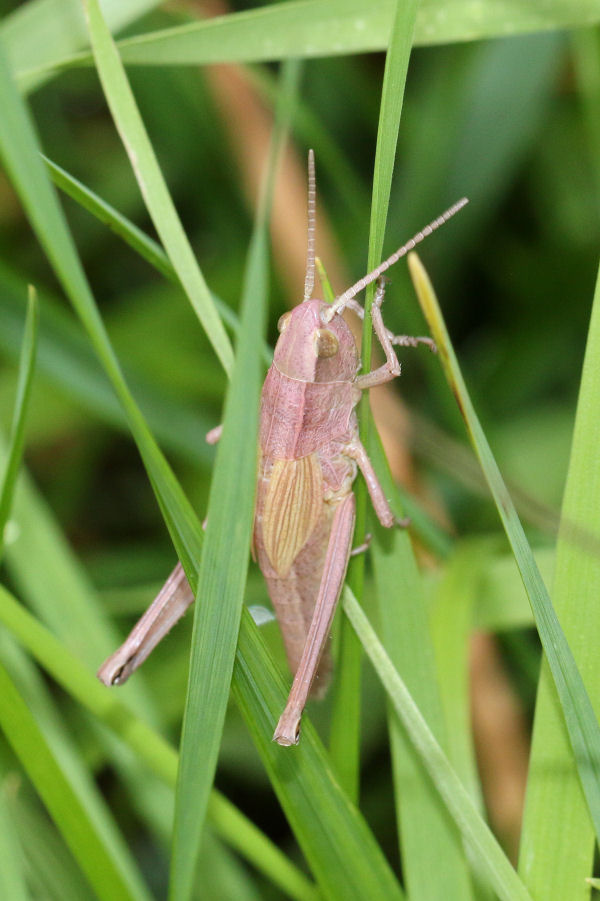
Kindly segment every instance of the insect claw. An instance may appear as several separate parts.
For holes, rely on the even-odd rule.
[[[394,523],[397,527],[405,529],[409,528],[411,524],[411,519],[408,517],[402,517],[400,518],[396,518]]]
[[[366,551],[369,547],[371,543],[372,539],[372,535],[369,533],[365,534],[365,538],[364,542],[359,545],[351,550],[350,555],[352,557],[356,556]]]

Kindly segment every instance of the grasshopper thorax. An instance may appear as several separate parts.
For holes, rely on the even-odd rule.
[[[332,382],[354,380],[359,364],[357,349],[351,332],[341,315],[335,315],[330,322],[325,323],[322,315],[330,306],[317,298],[305,301],[281,317],[278,324],[280,335],[274,353],[274,362],[279,371],[293,379],[314,382]]]

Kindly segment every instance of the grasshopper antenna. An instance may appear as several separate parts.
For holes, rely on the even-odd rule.
[[[338,297],[323,315],[324,321],[329,322],[335,314],[341,312],[346,304],[367,286],[379,278],[385,271],[413,249],[416,245],[420,243],[451,218],[468,203],[468,199],[463,197],[438,217],[426,226],[374,270],[362,278]]]
[[[306,271],[303,302],[309,300],[313,293],[315,277],[315,240],[316,218],[316,189],[315,166],[314,151],[310,149],[308,155],[308,230]]]

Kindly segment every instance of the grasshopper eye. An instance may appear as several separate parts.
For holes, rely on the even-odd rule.
[[[316,342],[316,350],[318,358],[328,358],[334,356],[339,351],[339,342],[335,333],[327,329],[318,329],[315,334]]]
[[[290,310],[281,316],[278,321],[277,326],[279,332],[282,333],[286,328],[291,315]]]

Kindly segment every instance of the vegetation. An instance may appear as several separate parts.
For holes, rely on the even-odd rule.
[[[525,899],[585,901],[594,890],[594,849],[600,835],[600,612],[600,302],[595,294],[600,218],[600,13],[592,0],[476,4],[462,0],[407,1],[291,0],[241,10],[147,0],[30,0],[23,4],[0,4],[0,426],[0,897],[9,899],[292,898]],[[352,561],[333,635],[337,677],[327,700],[310,704],[299,747],[285,750],[270,741],[290,684],[277,624],[255,611],[269,605],[262,577],[249,557],[259,391],[281,313],[303,295],[306,150],[315,148],[319,204],[316,247],[337,295],[458,198],[469,196],[468,208],[390,272],[384,319],[396,333],[433,334],[440,352],[402,351],[403,376],[361,405],[361,434],[392,504],[412,525],[389,534],[377,526],[359,479],[356,543],[372,532],[370,551]],[[200,601],[123,688],[108,690],[93,675],[151,600],[178,557]],[[223,418],[225,433],[216,453],[203,436]],[[361,341],[365,367],[377,351],[368,326]]]

